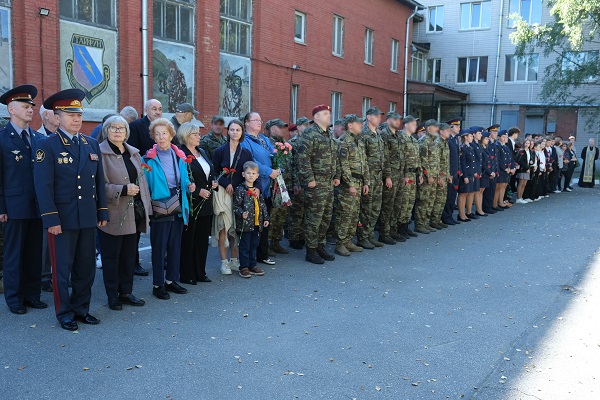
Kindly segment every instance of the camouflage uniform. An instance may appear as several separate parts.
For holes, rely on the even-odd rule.
[[[338,204],[338,198],[341,191],[340,185],[334,187],[333,208],[331,221],[328,230],[328,237],[335,237],[336,228],[338,221],[338,213],[336,212],[336,208]],[[332,135],[332,139],[333,139],[337,147],[338,155],[339,157],[339,150],[344,139],[346,135],[346,132],[338,138]],[[341,180],[340,173],[340,161],[338,156],[336,164],[336,173],[334,179]],[[336,125],[337,123],[340,121],[336,121]]]
[[[288,211],[289,241],[301,241],[305,238],[303,232],[304,226],[304,196],[302,192],[297,195],[294,194],[293,187],[301,187],[298,171],[298,147],[300,143],[300,136],[292,137],[289,142],[292,146],[291,169],[291,180],[288,189],[291,199],[292,204]]]
[[[386,161],[386,151],[384,142],[382,136],[365,126],[360,136],[365,145],[370,177],[370,185],[368,194],[362,196],[361,200],[360,221],[362,225],[359,235],[360,240],[368,239],[373,237],[374,229],[380,214],[382,201],[382,195],[383,183],[386,178],[390,177],[390,168]]]
[[[439,179],[442,179],[443,183],[442,186],[438,185],[436,189],[433,210],[430,221],[436,224],[440,223],[447,196],[448,182],[448,178],[450,175],[450,152],[447,140],[443,139],[441,136],[437,138],[436,143],[439,148]]]
[[[401,173],[402,179],[407,178],[411,180],[407,185],[402,184],[401,192],[402,194],[402,204],[399,219],[399,224],[410,224],[411,217],[416,198],[417,184],[418,186],[417,178],[420,172],[420,157],[418,140],[413,135],[409,135],[404,132],[400,133],[401,151]]]
[[[288,214],[289,206],[279,207],[273,206],[270,217],[270,224],[268,232],[268,239],[277,242],[283,239],[283,230]],[[286,187],[293,182],[292,175],[292,157],[288,156],[284,160],[282,164],[278,166],[283,171],[282,174]],[[274,147],[277,142],[285,143],[284,139],[277,139],[270,137],[269,139]],[[288,187],[289,192],[292,187]]]
[[[298,164],[300,182],[303,188],[305,201],[304,230],[307,249],[315,249],[320,245],[325,245],[327,230],[331,219],[333,204],[333,180],[336,173],[337,153],[337,145],[329,133],[315,123],[311,127],[307,128],[300,138]],[[315,180],[316,184],[315,188],[308,188],[308,183]]]
[[[355,136],[351,133],[347,133],[340,139],[341,141],[338,153],[338,175],[341,182],[339,186],[340,192],[335,202],[335,211],[336,217],[335,234],[337,243],[344,245],[351,241],[356,232],[359,219],[361,195],[362,186],[370,184],[369,170],[367,160],[364,141],[359,136]],[[357,195],[353,196],[349,194],[349,187],[354,187],[357,191]]]
[[[214,132],[211,131],[201,139],[200,143],[200,147],[207,153],[211,160],[212,160],[215,149],[228,142],[227,138],[222,136],[222,135],[218,138]]]
[[[401,170],[400,135],[400,131],[394,132],[386,125],[382,133],[382,137],[385,144],[387,156],[387,160],[390,170],[392,181],[392,188],[383,187],[381,214],[380,215],[380,235],[388,236],[391,230],[396,228],[401,205],[401,187],[403,183],[403,178]]]
[[[423,184],[418,187],[416,215],[416,225],[428,227],[432,215],[436,192],[438,184],[439,170],[440,150],[435,137],[427,132],[419,141],[421,169],[423,177]],[[433,183],[429,183],[429,178],[433,179]]]

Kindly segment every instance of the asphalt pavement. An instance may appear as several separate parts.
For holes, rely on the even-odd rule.
[[[90,312],[103,321],[97,326],[81,325],[76,334],[62,330],[53,316],[52,296],[44,292],[41,299],[51,304],[48,310],[30,310],[25,316],[12,315],[4,305],[0,307],[0,399],[428,399],[599,399],[600,343],[598,336],[598,262],[595,258],[600,244],[599,189],[576,189],[571,193],[562,193],[532,204],[516,205],[510,210],[401,243],[315,266],[304,261],[304,251],[276,257],[277,265],[265,268],[266,275],[245,280],[236,275],[221,276],[216,248],[210,249],[208,271],[213,282],[190,286],[188,295],[171,294],[171,300],[161,301],[151,295],[151,277],[135,278],[134,293],[147,301],[146,306],[113,311],[108,309],[100,270],[96,275]],[[141,251],[145,267],[150,269],[150,250]]]

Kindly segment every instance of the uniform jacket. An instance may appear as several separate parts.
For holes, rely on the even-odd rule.
[[[428,178],[430,177],[435,178],[439,175],[440,167],[439,162],[440,158],[438,145],[436,143],[436,138],[429,134],[425,134],[419,141],[420,161],[423,175]]]
[[[236,188],[234,195],[233,208],[236,224],[236,230],[239,232],[248,232],[253,231],[256,226],[255,223],[255,205],[253,196],[247,193],[249,189],[245,182]],[[264,201],[263,196],[258,195],[257,198],[260,210],[259,213],[259,231],[262,231],[264,222],[269,220],[267,208]],[[248,212],[248,216],[245,220],[243,216],[243,212]]]
[[[490,139],[488,146],[488,150],[490,157],[490,164],[493,171],[498,175],[499,172],[498,167],[498,160],[497,156],[498,150],[498,146],[499,142],[497,141],[492,142]]]
[[[243,165],[248,161],[253,161],[252,154],[246,149],[244,149],[240,144],[236,149],[233,163],[230,163],[230,148],[228,142],[216,149],[213,155],[213,166],[216,174],[220,175],[224,168],[235,169],[235,173],[223,175],[218,179],[219,185],[226,188],[230,183],[234,189],[245,181],[242,175],[243,169]],[[260,177],[255,183],[257,187],[261,187],[259,182]]]
[[[450,176],[450,149],[448,144],[448,140],[444,139],[441,136],[436,139],[436,143],[439,148],[440,162],[439,160],[440,166],[439,177],[445,179],[449,179],[446,177]]]
[[[199,151],[204,159],[211,167],[208,179],[201,165],[195,157],[190,166],[195,185],[196,185],[196,191],[192,193],[192,202],[193,200],[192,210],[195,210],[203,200],[200,196],[200,190],[203,189],[211,191],[213,181],[215,180],[214,169],[206,152],[199,147],[195,149]],[[198,211],[198,216],[207,216],[213,214],[213,204],[212,197],[209,197],[202,205]],[[180,149],[187,155],[192,155],[191,151],[183,144]]]
[[[387,125],[383,130],[381,135],[383,139],[386,148],[387,156],[387,162],[390,168],[390,172],[394,179],[402,179],[400,171],[401,167],[401,150],[400,131],[392,132]]]
[[[100,149],[96,140],[79,133],[79,154],[73,149],[74,145],[67,135],[59,129],[56,134],[38,142],[38,149],[35,155],[34,177],[35,187],[44,228],[60,225],[64,229],[75,229],[92,228],[97,226],[98,221],[109,221],[109,212],[107,207],[104,174]]]
[[[300,181],[298,170],[298,147],[300,143],[300,135],[295,135],[297,136],[290,138],[289,142],[292,146],[292,156],[291,160],[292,176],[292,182],[290,182],[290,188],[295,186],[299,187],[301,186]]]
[[[354,187],[358,189],[364,185],[370,185],[370,173],[367,161],[364,142],[361,138],[347,132],[340,144],[338,152],[339,168],[339,173],[341,184],[345,187]]]
[[[124,161],[123,156],[114,152],[110,146],[108,140],[104,140],[99,146],[102,156],[107,203],[110,216],[110,222],[104,227],[98,228],[106,233],[115,236],[133,234],[138,230],[141,232],[148,232],[149,216],[152,212],[149,188],[141,167],[142,161],[139,150],[125,143],[125,150],[129,152],[131,162],[136,167],[138,177],[137,182],[131,182]],[[134,207],[133,202],[133,196],[122,195],[125,186],[131,183],[138,185],[140,189],[140,196],[146,212],[146,218],[136,224]]]
[[[450,173],[455,181],[458,177],[458,172],[460,169],[459,148],[458,137],[456,136],[452,137],[452,135],[448,140],[448,145],[450,153],[449,161],[450,163]]]
[[[482,152],[482,173],[483,177],[487,178],[491,178],[491,174],[494,172],[492,168],[490,154],[489,146],[485,147],[481,146]]]
[[[155,143],[153,139],[150,137],[149,132],[150,121],[146,115],[144,117],[136,120],[130,123],[130,135],[127,143],[136,148],[137,148],[142,156],[145,155],[148,150],[152,148]]]
[[[387,150],[382,136],[375,132],[370,130],[368,126],[365,126],[360,136],[361,140],[364,142],[367,159],[369,167],[369,171],[373,178],[381,174],[383,180],[391,177],[390,164],[389,166],[387,155]]]
[[[24,219],[39,218],[40,213],[38,208],[34,184],[34,161],[39,142],[46,138],[29,127],[28,132],[31,143],[29,150],[21,136],[21,132],[16,132],[11,122],[6,127],[0,129],[0,214],[7,214],[9,219]]]
[[[300,139],[300,143],[298,151],[298,167],[300,182],[302,187],[307,187],[308,183],[312,181],[331,181],[336,174],[338,145],[332,138],[327,131],[322,130],[316,123],[305,130]]]
[[[257,138],[247,133],[244,133],[244,139],[240,144],[241,147],[247,149],[251,154],[253,159],[259,166],[259,170],[260,182],[254,182],[261,191],[261,194],[266,197],[270,197],[270,187],[271,180],[270,176],[273,170],[272,165],[273,151],[273,147],[269,139],[260,133]],[[261,145],[258,138],[260,138],[265,141],[268,150]]]
[[[403,177],[407,177],[412,173],[411,170],[416,170],[417,175],[421,171],[420,154],[419,143],[415,136],[416,135],[408,135],[403,131],[400,136],[401,136],[401,142],[402,146],[401,148],[402,160],[401,169]]]
[[[228,143],[227,138],[221,135],[217,137],[214,132],[210,131],[208,134],[203,137],[200,142],[200,146],[207,154],[210,160],[212,161],[215,150],[222,145]]]
[[[483,161],[482,149],[480,145],[474,141],[470,144],[473,149],[475,157],[476,163],[476,172],[478,175],[482,175],[483,171],[482,165]]]
[[[465,178],[473,179],[474,175],[476,172],[476,165],[475,154],[472,147],[470,145],[462,144],[460,151],[460,168],[462,173],[462,177]]]

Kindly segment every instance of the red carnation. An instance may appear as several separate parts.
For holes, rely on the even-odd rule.
[[[491,165],[488,164],[487,168],[490,169],[491,169]]]
[[[460,170],[458,170],[457,173],[458,175],[462,175]]]
[[[454,187],[455,190],[458,190],[459,188],[458,184],[457,186],[456,184]]]
[[[142,170],[146,172],[151,172],[152,170],[152,169],[148,164],[142,163],[141,166]]]
[[[184,160],[185,163],[189,164],[196,158],[192,155],[188,155]]]
[[[443,172],[441,172],[441,176],[445,176],[445,173]]]
[[[226,174],[229,174],[230,172],[229,168],[223,168],[223,172]]]
[[[491,159],[494,159],[496,157],[494,156],[490,156]]]
[[[236,170],[232,168],[233,169],[229,169],[229,173],[232,174],[233,174],[237,171]]]
[[[411,184],[413,184],[415,182],[411,179],[409,179],[408,183]]]
[[[426,175],[427,175],[427,170],[425,169],[423,169],[423,174]]]

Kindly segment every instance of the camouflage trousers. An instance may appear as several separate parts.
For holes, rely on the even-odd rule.
[[[283,231],[286,220],[290,207],[284,207],[272,208],[270,216],[270,222],[269,226],[268,235],[269,240],[275,241],[279,241],[283,239]]]
[[[367,239],[373,236],[375,225],[379,217],[381,210],[383,185],[381,172],[370,174],[370,180],[371,184],[369,187],[369,194],[361,196],[360,205],[360,222],[363,228],[359,230],[359,240]]]
[[[395,231],[398,221],[398,216],[400,212],[401,202],[401,190],[400,186],[403,182],[403,180],[398,179],[399,174],[395,174],[392,180],[392,188],[387,188],[384,184],[382,188],[382,203],[380,217],[380,235],[388,235],[393,228]]]
[[[411,220],[412,212],[413,208],[415,204],[417,188],[418,183],[416,177],[416,173],[409,173],[407,177],[413,182],[405,185],[402,181],[401,191],[402,203],[400,209],[399,219],[399,223],[404,224],[409,224]]]
[[[295,240],[304,240],[304,193],[300,192],[302,193],[295,195],[291,191],[290,194],[292,204],[289,208],[287,213],[288,217],[288,221],[289,237],[290,241]]]
[[[333,205],[333,185],[331,180],[317,180],[317,185],[313,188],[304,187],[304,198],[305,202],[304,213],[304,234],[307,248],[315,248],[319,245],[326,243],[326,234],[331,221]]]
[[[447,192],[448,186],[445,181],[440,187],[440,185],[436,186],[435,197],[432,215],[431,214],[430,221],[436,223],[441,222],[442,215],[445,205],[447,197]]]
[[[428,225],[431,217],[433,213],[433,208],[435,201],[435,195],[437,187],[436,182],[431,185],[425,181],[424,181],[423,185],[419,186],[417,192],[416,218],[415,225]]]
[[[360,194],[353,196],[348,193],[349,186],[345,185],[340,185],[340,192],[336,198],[334,210],[335,210],[335,221],[336,219],[335,234],[336,240],[338,244],[344,244],[352,240],[356,233],[359,219],[361,198]],[[360,189],[356,188],[358,192]]]

